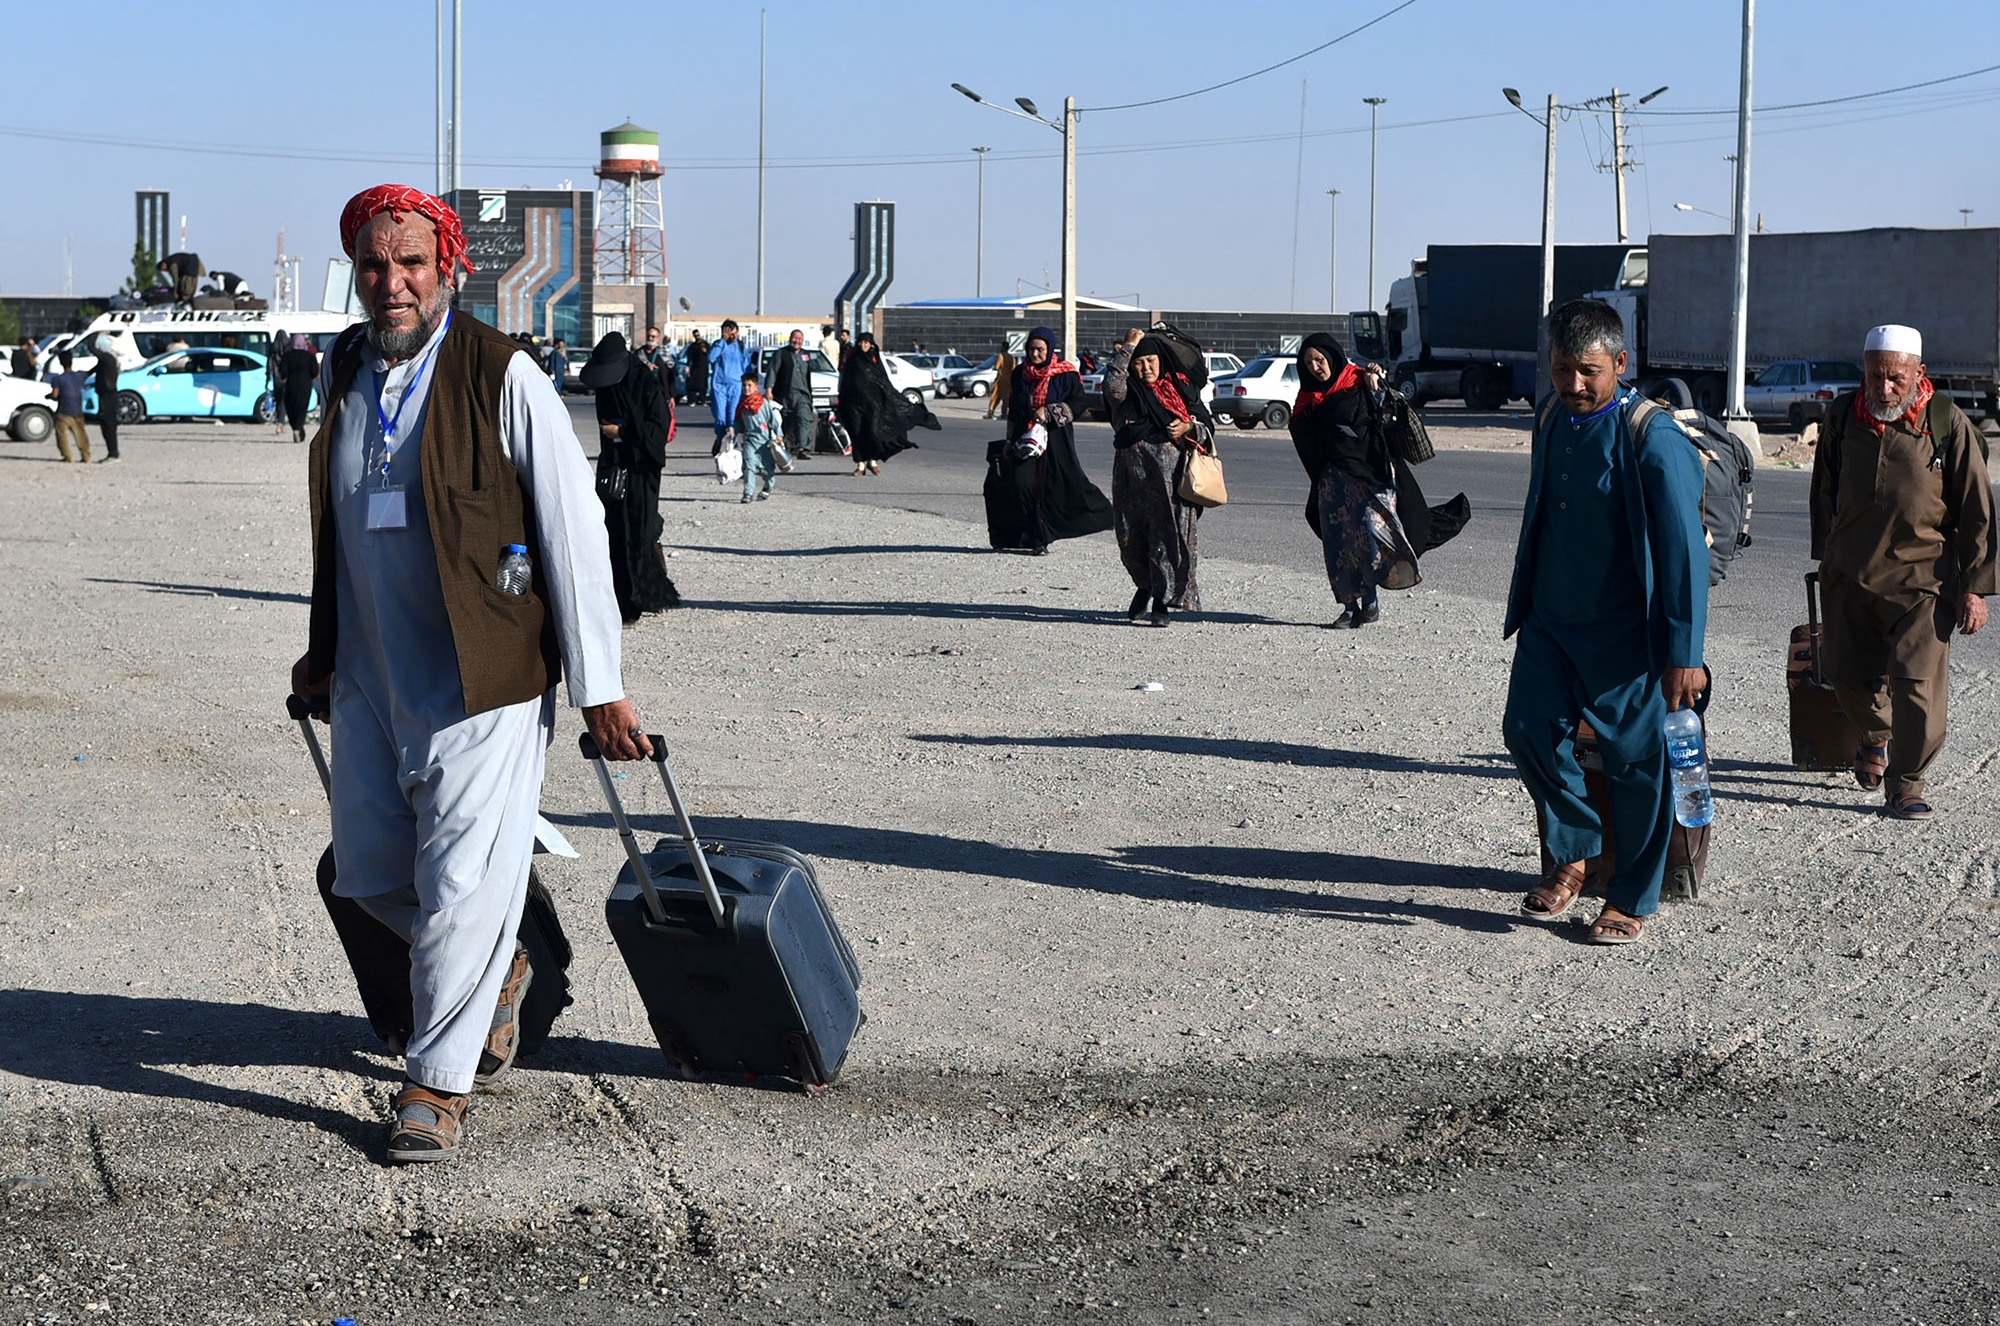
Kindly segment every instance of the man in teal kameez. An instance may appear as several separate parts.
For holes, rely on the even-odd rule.
[[[1618,382],[1628,365],[1622,323],[1609,304],[1585,299],[1562,305],[1549,320],[1554,393],[1538,409],[1531,474],[1504,631],[1518,638],[1503,722],[1505,741],[1541,814],[1552,869],[1523,899],[1524,915],[1551,920],[1566,914],[1584,885],[1584,862],[1603,851],[1606,828],[1584,785],[1574,746],[1579,717],[1596,730],[1610,792],[1610,829],[1617,861],[1606,882],[1606,905],[1588,935],[1596,943],[1634,943],[1659,901],[1672,822],[1663,727],[1668,710],[1693,706],[1702,691],[1709,557],[1700,516],[1704,466],[1700,453],[1664,410],[1652,412],[1638,437],[1631,426],[1636,393]]]

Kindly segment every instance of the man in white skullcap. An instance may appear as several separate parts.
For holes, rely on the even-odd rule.
[[[1862,734],[1853,769],[1859,786],[1883,791],[1889,814],[1902,819],[1930,819],[1924,776],[1945,740],[1951,634],[1978,632],[1988,619],[1985,597],[1997,593],[1993,503],[1983,443],[1971,422],[1926,376],[1920,332],[1906,325],[1872,328],[1865,341],[1863,387],[1832,402],[1821,434],[1812,485],[1812,555],[1818,559],[1826,613],[1823,664],[1842,706]]]

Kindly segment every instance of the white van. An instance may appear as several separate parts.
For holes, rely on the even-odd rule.
[[[316,311],[274,312],[266,310],[198,310],[164,307],[112,310],[96,317],[69,347],[77,357],[93,354],[95,345],[109,343],[123,370],[129,370],[163,354],[179,341],[192,348],[243,349],[269,356],[272,352],[271,339],[274,332],[310,336],[316,350],[324,354],[338,334],[356,321],[347,314]]]

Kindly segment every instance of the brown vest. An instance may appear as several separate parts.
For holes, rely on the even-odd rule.
[[[540,697],[561,676],[561,657],[551,616],[541,592],[538,532],[531,498],[501,447],[499,422],[507,368],[519,344],[457,310],[437,352],[421,444],[422,490],[467,716]],[[329,456],[338,414],[360,368],[364,337],[359,327],[345,332],[335,346],[331,400],[308,455],[314,562],[309,638],[309,675],[317,682],[334,672],[338,631],[335,583],[337,521],[332,518]],[[504,548],[512,542],[526,546],[538,572],[526,596],[501,593],[492,583]]]

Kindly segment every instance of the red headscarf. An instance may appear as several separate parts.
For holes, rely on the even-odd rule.
[[[354,258],[356,237],[369,220],[385,211],[398,221],[404,212],[414,213],[431,221],[436,229],[439,268],[448,278],[453,274],[454,264],[462,264],[468,273],[476,270],[465,255],[467,246],[458,214],[441,199],[410,186],[384,183],[359,193],[346,204],[340,219],[340,235],[343,248],[349,258]]]
[[[1908,406],[1900,419],[1914,430],[1922,432],[1924,414],[1934,394],[1934,386],[1926,374],[1919,379]],[[1878,437],[1886,431],[1886,425],[1874,416],[1867,404],[1865,389],[1856,391],[1854,399],[1854,416]]]
[[[1165,410],[1173,417],[1184,423],[1192,423],[1191,413],[1172,376],[1163,371],[1150,385],[1152,392]]]
[[[1301,389],[1295,400],[1293,411],[1295,417],[1304,415],[1332,396],[1355,387],[1360,382],[1360,370],[1350,361],[1344,365],[1331,383],[1322,388],[1314,388],[1304,385],[1303,374]]]

